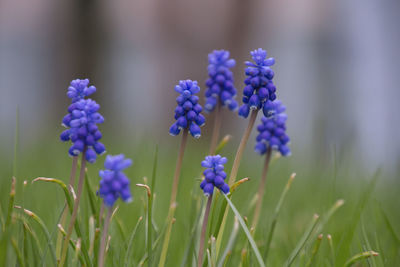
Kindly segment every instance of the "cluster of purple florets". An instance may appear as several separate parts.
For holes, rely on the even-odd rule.
[[[257,142],[255,146],[255,150],[260,154],[265,154],[268,148],[279,151],[282,156],[289,156],[291,152],[288,146],[290,139],[286,132],[286,124],[287,116],[284,112],[286,108],[279,100],[272,102],[268,102],[268,117],[263,117],[261,123],[257,128],[259,133],[256,139]]]
[[[209,63],[208,68],[208,73],[209,77],[206,82],[207,90],[205,91],[206,101],[204,107],[207,112],[213,111],[219,100],[222,106],[227,106],[231,110],[235,110],[238,105],[237,101],[235,100],[236,94],[236,90],[234,86],[233,74],[230,68],[234,67],[236,63],[234,59],[229,59],[229,52],[225,50],[215,50],[208,55],[208,59]]]
[[[76,79],[71,82],[67,95],[72,99],[72,103],[68,108],[68,114],[62,119],[62,125],[67,128],[61,133],[60,138],[63,141],[67,141],[71,140],[73,144],[68,151],[71,156],[76,156],[85,151],[85,157],[88,162],[92,163],[96,162],[97,154],[101,154],[105,152],[105,146],[97,140],[101,139],[102,135],[98,128],[97,124],[104,122],[104,119],[98,111],[101,106],[93,100],[84,98],[95,92],[96,88],[93,86],[89,86],[89,80],[87,79],[82,80]]]
[[[109,207],[113,206],[116,201],[120,196],[124,202],[128,202],[132,201],[132,197],[129,186],[130,182],[128,178],[122,171],[132,165],[132,159],[125,159],[124,154],[114,155],[116,156],[107,155],[104,166],[107,170],[100,170],[99,174],[101,178],[100,185],[98,192],[101,198],[103,198],[105,205],[109,206]]]
[[[269,100],[272,101],[276,99],[276,88],[272,81],[274,74],[273,70],[270,68],[276,61],[272,58],[267,58],[267,52],[260,48],[259,49],[252,51],[251,55],[255,63],[250,62],[246,62],[247,67],[245,70],[247,77],[244,82],[246,86],[243,91],[243,105],[239,109],[239,115],[245,118],[247,118],[249,114],[250,110],[263,109],[265,115],[266,111],[264,109],[264,103]]]
[[[213,193],[214,187],[216,187],[222,191],[225,194],[229,193],[229,188],[228,184],[224,181],[227,175],[224,171],[224,164],[226,164],[227,160],[226,158],[219,155],[213,156],[206,156],[204,161],[202,161],[201,166],[207,168],[203,173],[205,179],[201,182],[200,186],[206,196],[211,196]]]
[[[170,128],[169,133],[174,136],[178,135],[182,129],[189,129],[190,134],[195,138],[199,138],[201,135],[201,131],[200,127],[205,124],[205,117],[201,114],[202,108],[198,102],[200,98],[196,95],[200,90],[197,81],[187,80],[181,80],[178,85],[175,86],[175,91],[180,94],[176,99],[178,105],[175,110],[175,117],[176,121]]]

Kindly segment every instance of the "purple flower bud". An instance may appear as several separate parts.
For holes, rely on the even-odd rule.
[[[174,136],[179,134],[182,129],[188,129],[192,136],[199,138],[201,134],[200,126],[204,124],[205,120],[204,116],[200,114],[203,108],[198,103],[199,98],[195,94],[201,90],[197,84],[197,81],[185,80],[179,81],[179,85],[175,86],[175,91],[181,94],[177,98],[178,105],[175,109],[175,116],[176,122],[169,128],[169,133]]]
[[[215,50],[208,55],[209,64],[207,69],[208,69],[209,80],[207,78],[206,84],[207,88],[205,92],[206,101],[205,108],[207,112],[212,112],[219,101],[222,106],[227,106],[230,110],[234,110],[237,106],[235,98],[236,96],[236,90],[233,85],[234,84],[232,71],[229,69],[235,66],[235,60],[229,58],[229,52],[224,50]]]
[[[261,123],[257,128],[259,133],[256,139],[255,151],[262,155],[266,152],[269,147],[272,149],[280,152],[282,156],[290,156],[290,148],[288,147],[289,137],[286,133],[286,127],[285,123],[287,118],[287,115],[283,113],[286,109],[279,100],[273,102],[268,100],[263,107],[263,111],[266,116],[262,118]]]
[[[98,175],[102,178],[100,182],[100,187],[98,191],[99,197],[103,198],[104,204],[110,207],[114,205],[115,201],[120,197],[124,202],[130,202],[132,198],[130,191],[129,184],[129,180],[122,171],[132,165],[132,161],[129,159],[125,159],[124,155],[120,154],[115,156],[108,155],[106,158],[104,166],[105,166],[106,170],[101,170]]]
[[[249,114],[250,109],[249,105],[245,104],[243,105],[239,108],[239,116],[241,116],[245,118],[247,118]]]
[[[224,164],[226,164],[227,160],[226,158],[219,155],[213,156],[206,156],[204,161],[200,164],[207,169],[203,173],[205,179],[201,182],[200,187],[204,192],[205,196],[211,196],[213,192],[214,187],[218,188],[224,193],[229,193],[229,187],[224,181],[226,177],[226,173],[224,171]]]

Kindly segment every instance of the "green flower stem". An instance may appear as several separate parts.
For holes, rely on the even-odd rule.
[[[172,188],[171,195],[169,210],[167,221],[168,224],[166,233],[162,248],[159,264],[158,266],[163,267],[165,264],[168,248],[172,227],[174,214],[176,209],[176,200],[179,181],[180,174],[184,155],[188,134],[188,130],[186,129],[182,132],[182,137],[177,161]]]
[[[108,231],[109,226],[112,213],[112,207],[108,207],[107,209],[107,213],[103,228],[103,230],[101,238],[99,253],[98,265],[99,267],[103,267],[104,266],[105,250],[106,242]]]
[[[62,248],[61,258],[59,262],[59,266],[64,266],[66,259],[69,241],[71,237],[72,233],[74,227],[78,212],[79,205],[82,193],[83,186],[85,174],[86,161],[85,159],[86,147],[85,147],[82,153],[81,163],[81,167],[80,172],[78,184],[77,194],[76,198],[74,202],[73,210],[67,231],[67,234],[64,240]]]
[[[231,185],[235,182],[243,153],[252,130],[257,116],[258,110],[253,110],[251,113],[247,128],[246,129],[239,145],[232,167],[230,175],[228,182],[229,185]]]
[[[259,217],[261,212],[261,208],[265,191],[265,187],[268,170],[272,152],[271,147],[268,147],[268,149],[266,153],[264,166],[258,190],[256,207],[254,211],[253,219],[251,229],[254,231],[253,234],[255,233],[255,229],[258,223]]]
[[[201,232],[199,248],[198,259],[198,267],[202,267],[204,250],[204,244],[206,233],[207,226],[208,220],[209,215],[212,201],[212,196],[209,196],[207,202],[203,220],[203,223]]]
[[[77,155],[76,157],[75,155],[72,160],[72,164],[69,182],[69,186],[74,187],[76,174],[78,159]],[[63,236],[61,232],[59,232],[57,237],[56,246],[56,251],[57,259],[60,259],[61,253],[61,248]],[[64,204],[64,208],[59,224],[60,224],[63,226],[64,226],[67,218],[68,212],[68,208],[66,207],[67,203]]]

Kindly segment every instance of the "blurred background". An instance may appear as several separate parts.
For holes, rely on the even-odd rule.
[[[288,128],[292,141],[293,158],[301,163],[307,155],[321,161],[333,154],[345,153],[358,165],[373,171],[380,166],[393,174],[399,170],[400,154],[400,124],[398,106],[400,77],[399,73],[400,65],[400,1],[358,0],[319,1],[315,0],[254,1],[227,0],[215,1],[157,0],[135,1],[118,0],[110,1],[83,0],[63,1],[37,0],[24,1],[0,0],[0,152],[3,157],[12,154],[17,108],[20,115],[20,154],[49,137],[53,138],[46,145],[59,144],[56,135],[62,131],[60,123],[69,103],[66,94],[69,83],[74,78],[89,78],[99,91],[92,97],[100,103],[106,122],[101,128],[108,134],[105,143],[122,142],[138,143],[145,138],[155,143],[170,143],[175,150],[178,140],[168,136],[168,129],[173,120],[173,110],[176,94],[173,89],[178,80],[188,78],[199,81],[204,92],[204,82],[207,77],[207,54],[214,49],[228,49],[237,63],[234,72],[238,98],[242,95],[245,61],[250,59],[249,51],[262,47],[276,60],[274,81],[277,86],[278,97],[286,104],[289,117]],[[247,121],[225,110],[223,134],[230,133],[234,136],[232,150],[239,141]],[[211,127],[205,127],[200,142],[207,142],[211,133]],[[248,150],[252,150],[253,142],[249,142]],[[213,118],[207,117],[210,126]],[[317,164],[312,159],[309,164]]]

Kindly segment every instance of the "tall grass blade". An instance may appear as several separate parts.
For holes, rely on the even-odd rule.
[[[158,145],[156,145],[155,150],[154,158],[153,163],[151,183],[151,187],[149,188],[152,188],[153,192],[155,192],[156,176],[157,174],[158,160],[158,149],[159,151]]]
[[[267,259],[270,247],[275,229],[278,219],[282,205],[291,186],[296,175],[294,172],[290,177],[282,192],[276,207],[272,216],[272,220],[267,240],[266,245],[266,249],[264,253],[264,259]]]
[[[217,146],[215,150],[215,153],[216,155],[220,153],[229,142],[232,138],[232,136],[230,135],[226,135],[220,142]]]
[[[17,257],[17,261],[19,265],[20,266],[24,267],[25,265],[23,257],[21,252],[19,248],[17,243],[14,238],[11,238],[11,243],[13,247]]]
[[[147,210],[147,218],[146,222],[147,228],[146,234],[147,248],[148,259],[147,262],[148,266],[152,266],[152,218],[152,199],[153,199],[151,191],[149,186],[142,184],[135,184],[140,187],[144,187],[147,191],[147,197],[148,201]]]
[[[287,267],[289,267],[293,262],[307,241],[314,229],[316,225],[320,215],[314,214],[312,221],[308,227],[299,241],[295,248],[290,255],[284,266]]]
[[[314,244],[314,246],[312,252],[311,257],[308,262],[306,266],[308,267],[312,266],[315,259],[317,253],[318,253],[321,243],[321,242],[323,238],[323,234],[319,234]]]
[[[358,262],[365,259],[369,258],[373,256],[377,256],[379,255],[377,252],[373,251],[365,251],[367,252],[362,252],[358,254],[355,255],[345,262],[344,267],[349,267]]]
[[[349,257],[350,253],[350,248],[355,232],[363,211],[366,204],[369,199],[372,192],[375,187],[377,180],[380,175],[380,169],[375,172],[373,177],[362,194],[353,213],[351,223],[344,237],[341,241],[337,255],[338,258],[336,260],[338,265],[340,266],[344,264],[345,260]]]
[[[139,218],[137,222],[130,235],[128,245],[127,250],[125,255],[124,264],[125,267],[130,266],[130,260],[128,260],[132,257],[130,257],[133,241],[136,234],[138,228],[143,218],[144,217],[139,217]]]
[[[265,265],[262,258],[257,246],[248,229],[243,219],[238,211],[234,205],[228,197],[224,194],[223,195],[224,197],[237,218],[245,233],[248,240],[249,241],[254,252],[258,262],[261,267],[265,267]]]
[[[52,243],[51,235],[50,234],[46,226],[40,217],[39,218],[36,214],[29,210],[25,209],[24,208],[23,211],[24,213],[38,223],[38,224],[45,235],[47,239],[47,244],[50,250],[53,262],[55,266],[57,265],[57,261],[54,247]],[[23,209],[20,207],[18,206],[15,206],[15,208],[19,209]],[[42,266],[44,263],[44,259],[42,256]]]
[[[366,249],[369,251],[372,251],[372,249],[371,245],[369,241],[369,239],[364,226],[363,222],[361,222],[361,228],[364,241],[366,245]],[[369,265],[371,267],[376,267],[377,265],[375,259],[375,257],[370,257],[372,258],[368,259]]]
[[[38,177],[31,182],[33,183],[39,181],[54,183],[60,186],[63,191],[68,205],[67,205],[70,212],[72,212],[73,208],[73,203],[71,195],[65,183],[58,179],[52,178]]]
[[[238,233],[239,227],[239,223],[237,217],[235,217],[235,219],[232,232],[229,239],[224,251],[218,263],[218,267],[221,267],[225,265],[223,264],[226,264],[228,257],[232,252]]]

